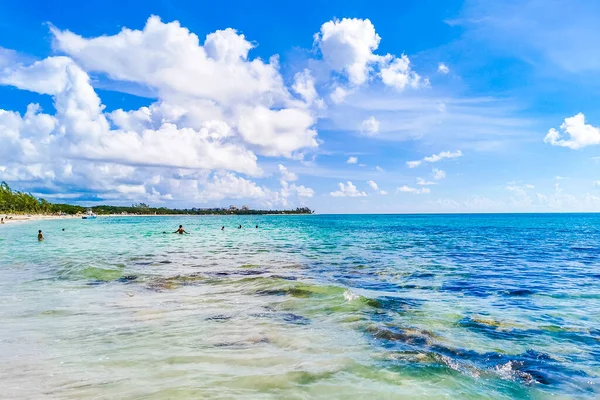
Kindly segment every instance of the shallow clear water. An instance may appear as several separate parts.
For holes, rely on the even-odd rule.
[[[600,215],[291,216],[227,217],[123,217],[35,222],[0,226],[0,398],[116,399],[239,398],[433,398],[600,398]],[[163,234],[181,223],[192,235]],[[37,229],[43,229],[47,240],[37,243]]]

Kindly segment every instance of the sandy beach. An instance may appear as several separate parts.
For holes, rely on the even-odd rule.
[[[56,215],[30,214],[0,214],[0,218],[4,218],[4,225],[32,221],[48,220],[65,219],[81,218],[81,216],[75,215],[66,215],[62,216]]]

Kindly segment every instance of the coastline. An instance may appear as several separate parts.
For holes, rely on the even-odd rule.
[[[22,223],[32,221],[52,220],[81,218],[81,216],[73,215],[66,215],[62,216],[56,215],[30,214],[0,214],[0,218],[4,218],[4,224],[0,224],[0,226],[4,225],[8,225],[16,223]]]
[[[0,226],[5,225],[9,225],[17,223],[22,223],[36,221],[68,219],[81,219],[82,215],[62,215],[26,214],[6,214],[0,213],[0,218],[4,218],[4,224],[0,224]],[[129,214],[125,215],[117,214],[111,214],[109,215],[97,215],[98,218],[119,217],[200,217],[221,217],[225,216],[229,217],[242,216],[248,216],[244,214],[156,214]],[[299,215],[315,215],[313,214],[307,214],[299,213],[297,214],[251,214],[261,216],[263,215],[268,216]]]

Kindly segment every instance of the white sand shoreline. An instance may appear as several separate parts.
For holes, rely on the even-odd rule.
[[[81,218],[81,216],[73,215],[65,215],[61,216],[57,215],[30,214],[0,214],[0,218],[4,218],[4,225],[9,225],[17,223],[22,223],[32,221],[57,220],[72,219],[77,218]]]
[[[4,225],[0,224],[0,226],[7,225],[11,225],[16,223],[20,223],[36,221],[56,220],[81,219],[82,215],[62,215],[26,214],[0,214],[0,218],[4,218]],[[225,217],[248,216],[274,216],[297,215],[313,215],[311,214],[162,214],[158,215],[148,214],[129,214],[125,215],[119,214],[111,214],[109,215],[98,215],[97,218],[120,217],[201,217]]]

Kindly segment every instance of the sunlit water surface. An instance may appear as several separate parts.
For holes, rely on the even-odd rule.
[[[478,398],[600,398],[600,215],[293,216],[225,217],[102,217],[97,219],[33,222],[0,226],[0,398],[15,399],[52,398],[60,399],[315,398]],[[182,224],[191,235],[163,234]],[[47,240],[37,243],[37,229],[43,229]]]

